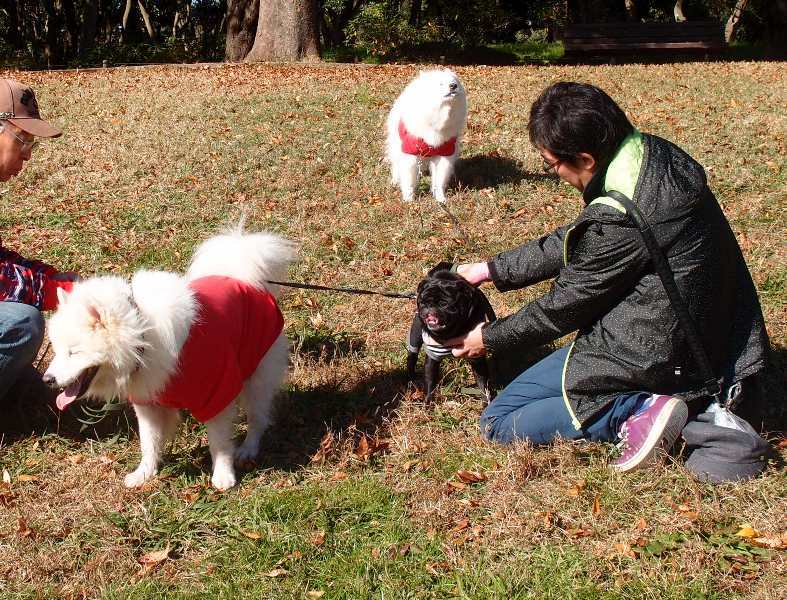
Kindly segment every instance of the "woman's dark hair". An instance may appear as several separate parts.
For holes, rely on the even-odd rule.
[[[538,148],[548,150],[559,159],[574,163],[579,153],[588,153],[601,165],[608,164],[626,136],[633,132],[633,127],[623,111],[604,91],[592,85],[572,82],[558,82],[545,89],[532,105],[528,127],[530,141]]]

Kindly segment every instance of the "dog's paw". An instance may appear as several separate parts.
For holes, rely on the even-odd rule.
[[[234,460],[236,464],[247,468],[256,464],[256,460],[260,449],[256,446],[252,447],[252,446],[247,447],[245,444],[243,444],[235,450]]]
[[[155,470],[150,469],[144,466],[140,465],[136,470],[126,475],[124,479],[124,486],[127,488],[136,488],[141,486],[155,474]]]
[[[235,474],[230,470],[221,469],[214,471],[211,480],[212,486],[221,491],[228,490],[236,485],[236,481]]]

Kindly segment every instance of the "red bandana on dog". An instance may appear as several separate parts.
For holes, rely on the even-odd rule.
[[[431,146],[422,139],[414,136],[408,132],[403,122],[404,121],[400,121],[398,131],[402,143],[401,147],[403,153],[414,155],[421,157],[446,156],[450,156],[455,153],[457,137],[451,138],[438,147]]]
[[[154,402],[173,408],[189,410],[198,421],[205,422],[215,417],[235,399],[240,392],[246,379],[255,371],[259,363],[283,330],[283,317],[273,296],[267,292],[235,279],[221,276],[211,276],[193,280],[188,286],[194,294],[199,309],[181,351],[175,373]]]

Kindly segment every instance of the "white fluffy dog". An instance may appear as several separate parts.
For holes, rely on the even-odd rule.
[[[454,171],[454,166],[460,153],[461,137],[466,126],[467,114],[467,103],[465,89],[456,74],[449,70],[441,69],[421,72],[417,78],[410,82],[396,100],[387,118],[387,159],[391,165],[392,184],[399,185],[404,201],[413,201],[422,163],[428,163],[431,176],[431,191],[438,202],[446,202],[445,191]]]
[[[70,294],[58,289],[59,307],[49,322],[49,335],[55,355],[43,381],[66,389],[56,399],[60,410],[83,395],[109,400],[115,396],[131,401],[138,419],[142,457],[138,468],[124,477],[126,487],[137,487],[157,473],[162,450],[177,428],[181,409],[186,409],[206,425],[213,465],[212,484],[221,491],[236,485],[233,461],[255,460],[262,435],[269,423],[273,399],[286,374],[288,353],[282,318],[276,302],[279,287],[266,282],[283,278],[296,255],[296,244],[269,233],[243,234],[241,228],[209,239],[199,247],[185,276],[166,272],[140,271],[130,281],[111,276],[92,278],[76,284]],[[249,428],[244,442],[236,450],[233,442],[234,424],[239,404],[245,408]]]

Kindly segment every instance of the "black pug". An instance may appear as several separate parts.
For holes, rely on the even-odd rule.
[[[417,287],[417,309],[409,332],[407,366],[409,379],[415,379],[415,369],[421,347],[425,346],[425,356],[424,373],[426,402],[431,401],[440,373],[440,363],[444,358],[452,356],[451,349],[442,345],[448,340],[465,335],[481,322],[495,320],[496,316],[492,307],[483,293],[454,271],[454,265],[442,261],[430,271]],[[491,401],[488,363],[484,357],[469,360],[476,379],[476,384],[485,397],[487,402]]]

